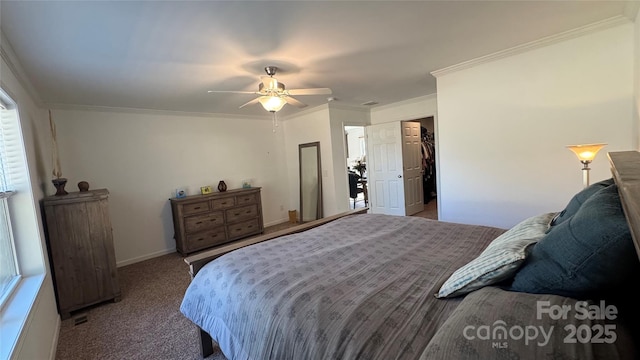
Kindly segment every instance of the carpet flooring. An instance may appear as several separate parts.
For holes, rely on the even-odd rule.
[[[152,359],[157,360],[192,360],[201,359],[197,328],[179,312],[179,307],[184,293],[190,281],[187,265],[180,254],[173,253],[119,268],[118,273],[122,294],[120,302],[108,302],[94,306],[72,314],[72,318],[62,321],[56,355],[56,360],[91,360],[95,359],[120,360]],[[425,210],[413,216],[437,219],[437,207],[434,199],[425,205]],[[205,360],[227,360],[217,347],[212,355]],[[265,229],[265,232],[276,231],[292,225],[285,223]]]
[[[182,297],[190,281],[187,264],[177,252],[123,267],[118,269],[122,294],[120,302],[107,302],[87,309],[62,322],[57,349],[56,359],[112,359],[116,360],[153,359],[203,359],[200,355],[198,335],[196,327],[178,311]],[[227,360],[217,348],[214,354],[205,359],[209,360]],[[76,320],[85,317],[87,321],[76,325]]]

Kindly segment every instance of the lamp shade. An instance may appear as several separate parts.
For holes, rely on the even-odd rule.
[[[581,162],[592,162],[599,150],[608,144],[600,143],[597,144],[570,145],[566,147],[575,153],[578,158]]]
[[[282,109],[282,107],[286,104],[285,100],[278,96],[262,96],[258,99],[264,109],[270,112],[276,112]]]

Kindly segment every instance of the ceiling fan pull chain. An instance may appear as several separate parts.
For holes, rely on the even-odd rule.
[[[277,122],[276,112],[274,111],[272,111],[273,116],[272,123],[273,129],[273,133],[275,133],[276,132]]]

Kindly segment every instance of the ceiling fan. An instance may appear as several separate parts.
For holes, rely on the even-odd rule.
[[[331,89],[327,88],[286,89],[285,84],[278,81],[274,76],[278,69],[276,66],[268,66],[264,68],[267,76],[261,76],[261,82],[258,87],[258,91],[225,91],[209,90],[208,93],[223,93],[252,94],[260,96],[240,106],[239,108],[259,103],[267,110],[274,113],[282,109],[285,104],[289,104],[301,108],[308,106],[291,96],[316,95],[328,95],[332,93]]]

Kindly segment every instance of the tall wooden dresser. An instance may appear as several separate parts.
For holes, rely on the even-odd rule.
[[[111,223],[108,208],[108,197],[109,193],[107,189],[99,189],[83,192],[73,192],[66,195],[46,197],[43,202],[47,232],[47,240],[59,312],[63,319],[69,318],[73,311],[108,300],[119,301],[121,294],[117,273]]]
[[[226,243],[249,236],[263,233],[263,224],[260,187],[252,187],[225,191],[202,195],[194,195],[183,198],[170,198],[173,217],[174,229],[174,238],[176,242],[176,249],[180,254],[185,255],[201,250]]]

